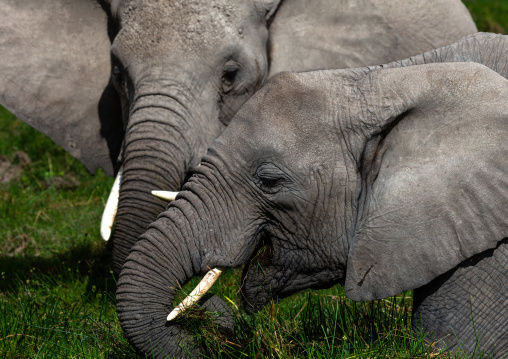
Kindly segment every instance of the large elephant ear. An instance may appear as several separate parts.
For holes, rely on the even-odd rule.
[[[393,60],[389,53],[397,46],[399,40],[393,29],[376,7],[372,6],[369,0],[349,0],[345,1],[327,0],[286,0],[281,3],[269,28],[270,34],[269,56],[270,62],[270,76],[283,71],[303,71],[319,69],[358,67],[364,65],[372,65]]]
[[[464,5],[459,1],[431,1],[425,0],[413,1],[375,0],[284,0],[280,6],[270,27],[270,76],[283,71],[306,71],[311,70],[348,68],[385,63],[425,52],[451,43],[478,30]]]
[[[108,16],[101,6],[93,0],[1,0],[0,5],[0,103],[19,118],[44,133],[80,161],[93,173],[101,166],[109,175],[113,174],[123,135],[123,129],[118,98],[112,86],[108,86],[110,79],[110,40],[108,36]]]
[[[361,159],[363,188],[359,206],[360,210],[348,258],[345,288],[347,295],[354,300],[370,300],[394,295],[402,291],[422,286],[475,254],[495,247],[498,242],[508,236],[508,127],[508,81],[495,72],[482,65],[470,62],[420,65],[397,69],[381,69],[372,72],[359,81],[358,93],[365,102],[358,120],[364,122],[368,140]]]

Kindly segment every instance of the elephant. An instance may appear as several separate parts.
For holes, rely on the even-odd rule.
[[[384,298],[415,288],[413,330],[428,333],[443,345],[460,345],[471,352],[477,343],[496,358],[508,352],[508,260],[508,190],[508,148],[505,140],[508,134],[508,36],[478,33],[445,47],[393,63],[362,68],[277,74],[243,106],[223,133],[214,142],[177,197],[140,238],[126,260],[117,284],[117,307],[119,320],[130,343],[141,353],[150,353],[154,358],[183,356],[179,346],[193,347],[182,322],[166,320],[174,318],[172,301],[178,288],[213,267],[216,274],[225,268],[243,267],[241,288],[247,313],[256,312],[274,298],[283,298],[303,289],[322,289],[341,283],[350,299],[362,301]],[[215,296],[202,303],[229,315],[225,304]],[[231,321],[224,320],[224,326],[231,330]]]
[[[123,167],[121,181],[116,181],[119,194],[112,194],[112,212],[118,214],[113,238],[113,271],[118,274],[130,249],[147,227],[168,204],[150,194],[152,190],[178,190],[199,164],[208,147],[223,130],[240,107],[269,78],[280,71],[297,71],[365,66],[392,61],[446,45],[477,30],[467,10],[459,0],[429,0],[414,2],[387,0],[246,0],[242,1],[222,0],[2,0],[0,7],[0,103],[22,120],[48,135],[59,145],[80,161],[93,173],[100,167],[111,177]],[[111,231],[108,224],[102,236],[109,238]],[[117,213],[114,197],[119,196]]]

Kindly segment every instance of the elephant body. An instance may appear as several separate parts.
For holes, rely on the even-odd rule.
[[[487,250],[471,257],[427,284],[415,289],[412,328],[417,333],[431,333],[428,338],[438,340],[438,345],[467,353],[475,353],[479,357],[503,357],[508,350],[507,342],[508,334],[508,315],[507,311],[508,297],[508,249],[507,240],[503,239],[495,248]]]
[[[256,313],[273,298],[283,298],[299,290],[343,284],[347,296],[354,300],[374,300],[415,288],[414,330],[427,332],[442,345],[459,345],[467,352],[485,351],[497,359],[508,351],[506,308],[506,255],[508,188],[505,138],[508,134],[508,37],[491,34],[474,34],[448,46],[390,64],[352,69],[280,74],[273,78],[242,107],[225,131],[216,139],[176,199],[149,227],[132,250],[119,277],[117,295],[118,316],[128,339],[142,354],[157,346],[154,357],[183,355],[179,345],[191,343],[179,323],[165,321],[177,288],[211,268],[243,267],[242,289],[245,310]]]
[[[283,0],[212,0],[183,0],[160,1],[138,0],[2,0],[0,7],[0,103],[21,119],[45,133],[84,164],[92,172],[101,167],[112,176],[122,164],[123,170],[114,243],[114,272],[119,273],[125,258],[138,237],[165,207],[167,203],[149,194],[153,190],[178,190],[199,163],[207,148],[226,126],[239,108],[269,78],[279,72],[339,68],[369,65],[392,61],[448,44],[477,30],[469,14],[460,0],[430,0],[414,2],[386,0]]]

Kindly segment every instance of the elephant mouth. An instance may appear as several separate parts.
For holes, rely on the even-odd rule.
[[[266,229],[267,225],[261,225],[252,237],[253,243],[259,243],[253,251],[246,263],[244,267],[244,272],[242,276],[242,289],[246,284],[248,288],[251,286],[250,282],[252,281],[255,276],[253,273],[249,274],[251,266],[255,264],[260,271],[264,272],[260,263],[267,263],[271,261],[272,245],[271,237]],[[206,273],[202,279],[195,288],[191,291],[189,295],[177,305],[174,308],[167,316],[167,323],[171,322],[178,317],[183,312],[201,300],[204,296],[208,295],[207,291],[211,288],[221,275],[224,269],[223,267],[214,267]],[[244,294],[244,303],[248,301],[246,296]]]
[[[273,237],[265,230],[261,232],[258,246],[244,266],[242,276],[242,284],[241,289],[243,304],[246,311],[251,314],[256,312],[269,303],[270,299],[277,297],[281,277],[278,274],[277,268],[274,263],[274,254]]]

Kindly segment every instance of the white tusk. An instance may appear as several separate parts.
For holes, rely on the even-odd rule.
[[[159,198],[169,201],[174,201],[176,197],[178,194],[178,192],[164,191],[153,190],[152,192],[151,190],[151,194]]]
[[[116,177],[104,210],[101,222],[100,230],[101,236],[103,240],[108,241],[111,235],[111,233],[118,207],[120,185],[123,171],[123,167],[121,167]]]
[[[195,303],[210,289],[217,280],[222,273],[222,269],[214,268],[205,274],[203,278],[193,291],[176,307],[173,310],[167,317],[167,321],[170,321],[174,319],[182,312],[193,305]]]

